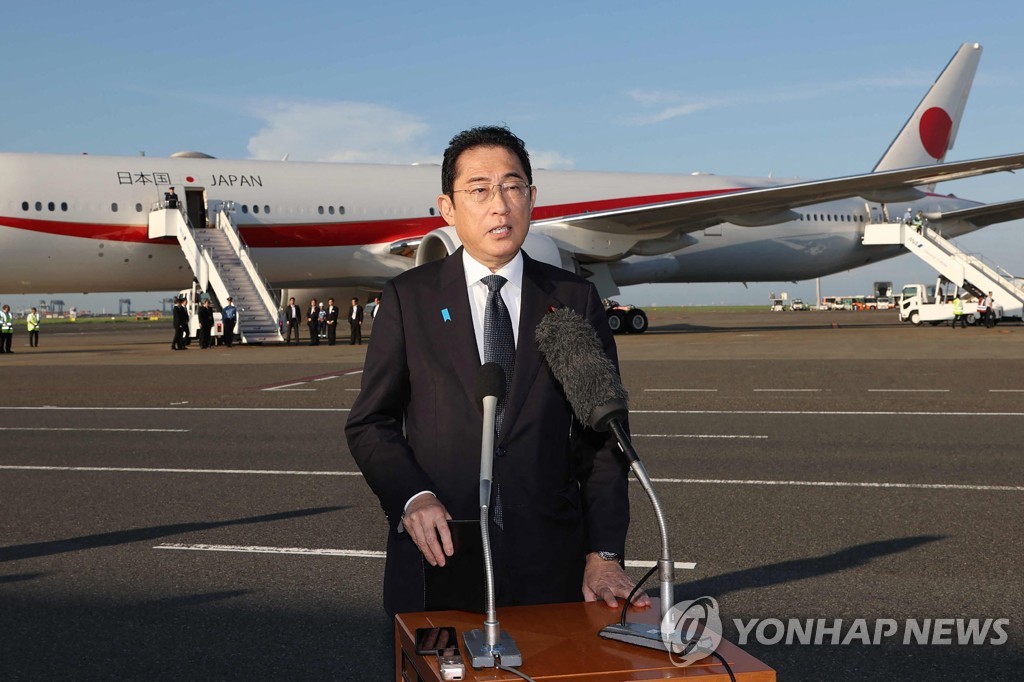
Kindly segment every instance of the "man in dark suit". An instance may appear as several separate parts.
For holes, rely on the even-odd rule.
[[[329,298],[326,314],[327,336],[328,345],[333,346],[336,342],[336,336],[338,317],[340,312],[335,303],[333,298]]]
[[[301,312],[300,308],[296,303],[294,297],[291,297],[285,311],[285,317],[287,333],[287,337],[286,344],[290,344],[293,330],[294,330],[295,340],[297,344],[300,342],[300,335],[299,331],[301,318]]]
[[[311,300],[310,307],[307,313],[307,325],[310,335],[310,345],[313,346],[319,345],[319,315],[320,309],[315,298]]]
[[[351,304],[348,313],[348,318],[350,326],[350,345],[361,345],[361,327],[363,320],[363,307],[359,305],[359,298],[352,297]]]
[[[444,219],[455,228],[464,246],[446,259],[420,266],[386,283],[383,295],[389,302],[375,319],[375,340],[367,352],[361,390],[345,427],[350,450],[389,520],[384,603],[388,614],[424,610],[424,563],[442,567],[454,553],[448,520],[479,519],[479,447],[483,416],[473,393],[482,358],[493,354],[495,324],[486,308],[499,305],[484,279],[495,273],[506,280],[497,292],[507,310],[507,332],[515,330],[514,363],[496,442],[491,529],[498,605],[529,604],[601,599],[613,606],[634,587],[621,565],[629,516],[627,466],[606,434],[597,434],[575,422],[564,394],[538,353],[533,330],[550,309],[567,305],[586,317],[597,330],[607,355],[616,362],[616,349],[595,287],[569,272],[534,261],[521,251],[536,196],[527,152],[521,140],[504,127],[467,130],[453,138],[444,157],[439,208]],[[646,606],[651,600],[641,591],[634,602]]]
[[[188,314],[184,304],[186,298],[178,296],[173,307],[173,314],[174,336],[171,346],[172,350],[186,349],[185,339],[187,338],[188,330]]]

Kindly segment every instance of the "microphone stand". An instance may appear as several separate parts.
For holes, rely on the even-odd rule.
[[[485,568],[486,594],[486,613],[483,630],[477,629],[465,632],[462,637],[473,668],[492,668],[500,665],[514,667],[522,665],[522,656],[515,642],[507,632],[501,631],[496,612],[495,599],[494,573],[489,531],[489,518],[495,434],[495,419],[498,397],[489,395],[483,398],[483,422],[481,448],[480,487],[480,520],[482,544]]]
[[[647,494],[653,506],[661,537],[661,558],[658,562],[658,567],[660,590],[660,623],[664,620],[674,602],[674,563],[670,556],[667,527],[661,506],[647,471],[632,445],[629,437],[618,418],[614,417],[607,420],[607,425],[613,432],[634,474]],[[605,626],[599,633],[600,637],[634,644],[647,648],[665,650],[669,647],[664,639],[660,627],[648,624],[627,622]]]

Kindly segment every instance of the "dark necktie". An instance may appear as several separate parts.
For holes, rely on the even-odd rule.
[[[500,434],[504,410],[511,387],[515,361],[515,344],[510,315],[500,293],[501,289],[508,281],[500,275],[490,275],[480,279],[489,289],[485,312],[484,333],[484,363],[495,362],[502,368],[505,379],[505,394],[499,402],[497,409],[495,427],[496,434]]]
[[[511,389],[515,360],[515,340],[510,315],[500,293],[501,289],[508,281],[500,275],[489,275],[480,280],[490,289],[485,309],[484,332],[484,363],[495,362],[501,366],[505,379],[505,394],[499,402],[497,407],[495,425],[496,436],[500,435],[507,398]],[[503,529],[503,517],[500,481],[495,480],[494,491],[493,514],[494,523],[499,529]]]

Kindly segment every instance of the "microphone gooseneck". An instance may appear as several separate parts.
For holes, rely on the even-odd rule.
[[[624,423],[628,415],[627,394],[614,365],[605,353],[594,328],[586,319],[571,309],[564,306],[546,315],[536,328],[535,335],[538,348],[555,378],[561,385],[576,418],[582,423],[597,431],[612,431],[632,470],[652,503],[660,531],[662,556],[658,563],[662,618],[666,615],[674,600],[674,564],[671,559],[665,518],[648,473],[633,447]]]
[[[475,395],[483,410],[481,441],[480,487],[480,516],[482,548],[485,568],[486,612],[483,630],[466,631],[462,637],[474,668],[495,667],[502,663],[511,666],[522,665],[522,657],[514,642],[507,634],[501,632],[496,612],[494,571],[489,530],[489,516],[495,443],[495,421],[498,404],[506,391],[504,371],[499,364],[493,362],[482,365],[477,377]]]

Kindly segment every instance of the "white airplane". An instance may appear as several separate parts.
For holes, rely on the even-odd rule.
[[[177,189],[193,226],[202,226],[219,206],[234,204],[234,220],[264,278],[276,289],[327,289],[339,294],[344,287],[374,289],[416,263],[443,257],[460,245],[453,229],[445,225],[434,205],[440,182],[438,167],[219,160],[197,153],[178,153],[169,158],[0,153],[0,294],[119,291],[170,291],[187,287],[194,277],[175,239],[148,237],[148,214],[171,185]],[[797,281],[826,275],[906,253],[900,245],[867,246],[860,243],[865,224],[899,218],[905,208],[922,211],[947,236],[957,236],[994,223],[1024,217],[1024,200],[986,205],[934,192],[934,183],[1023,167],[1024,153],[947,163],[944,156],[952,148],[982,50],[978,43],[961,46],[871,173],[809,182],[791,182],[701,174],[671,175],[535,171],[538,199],[526,248],[532,256],[576,271],[592,280],[606,298],[628,284],[668,282]]]

